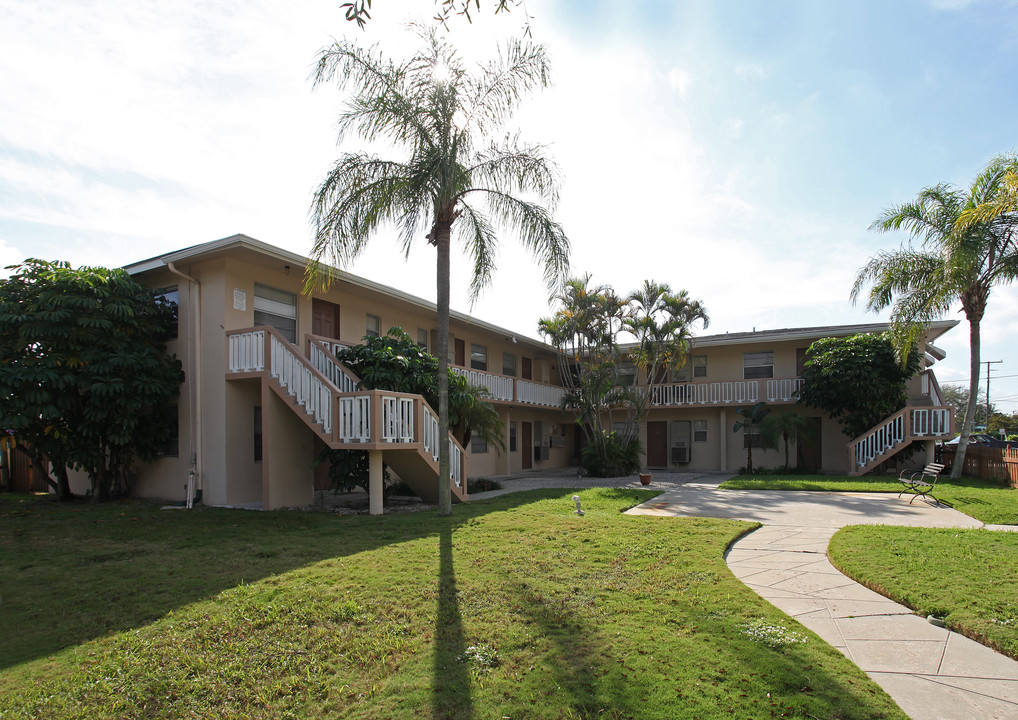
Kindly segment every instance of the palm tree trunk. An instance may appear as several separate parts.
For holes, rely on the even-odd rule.
[[[980,364],[980,316],[973,313],[969,315],[970,331],[970,375],[969,398],[952,469],[951,479],[960,479],[963,469],[969,440],[972,430],[976,410],[978,393]]]
[[[449,394],[448,361],[450,313],[450,245],[451,225],[438,223],[436,227],[437,271],[438,370],[439,400],[439,483],[438,494],[440,515],[451,515],[450,458],[450,451],[448,439],[449,423]]]

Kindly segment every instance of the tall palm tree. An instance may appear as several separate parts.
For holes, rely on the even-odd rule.
[[[332,81],[353,91],[339,120],[340,140],[350,133],[369,141],[385,140],[405,155],[400,162],[361,152],[342,154],[316,192],[311,212],[315,235],[307,287],[328,283],[332,276],[329,266],[340,267],[357,257],[375,232],[387,225],[397,228],[404,255],[420,235],[437,249],[437,301],[440,437],[446,437],[449,428],[448,379],[450,244],[454,232],[472,258],[471,303],[490,279],[498,250],[498,229],[511,229],[542,264],[549,290],[557,286],[568,273],[569,240],[550,214],[557,201],[557,171],[540,146],[523,145],[511,134],[496,143],[486,139],[500,132],[525,92],[547,84],[549,69],[544,47],[511,40],[494,60],[469,72],[454,48],[440,38],[435,29],[415,28],[424,47],[402,62],[386,59],[377,48],[365,49],[342,40],[322,51],[313,77],[315,85]],[[439,504],[441,514],[450,514],[449,449],[444,442],[440,444]],[[520,194],[536,197],[536,201],[520,198]]]
[[[961,433],[958,452],[952,471],[952,478],[960,477],[975,414],[980,364],[980,326],[993,285],[1009,283],[1018,276],[1018,248],[1016,241],[1015,171],[1018,166],[1014,157],[1001,156],[991,161],[966,190],[945,183],[923,189],[914,201],[887,209],[870,227],[879,231],[906,230],[918,246],[910,244],[897,251],[877,253],[858,273],[851,294],[854,303],[866,285],[872,285],[867,297],[867,309],[878,311],[891,306],[892,339],[900,353],[917,343],[928,323],[946,314],[959,302],[969,324],[970,356],[970,396]],[[1012,197],[1011,210],[1007,209],[1007,197]]]

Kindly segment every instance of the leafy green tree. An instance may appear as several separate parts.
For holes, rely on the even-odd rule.
[[[448,387],[450,248],[454,232],[473,259],[472,300],[489,283],[496,260],[500,227],[512,230],[542,264],[548,288],[556,288],[568,271],[569,242],[549,212],[557,203],[557,171],[540,147],[525,145],[500,131],[526,92],[547,84],[549,67],[544,47],[512,40],[495,60],[470,72],[453,48],[438,37],[434,29],[417,29],[424,47],[404,62],[393,62],[374,49],[365,49],[341,40],[322,52],[314,75],[315,85],[335,80],[341,89],[352,85],[353,94],[340,117],[340,138],[352,132],[369,141],[384,140],[406,152],[405,160],[391,160],[365,153],[342,154],[315,194],[311,213],[316,230],[307,285],[329,282],[333,273],[322,261],[338,267],[346,265],[362,251],[373,234],[387,225],[396,225],[405,254],[418,236],[424,236],[437,250],[437,302],[440,432],[443,437],[449,428]],[[440,513],[451,513],[448,448],[440,443]],[[495,135],[502,138],[498,143],[485,140]]]
[[[569,280],[557,298],[559,306],[555,315],[539,321],[539,331],[559,352],[560,376],[566,389],[562,403],[563,408],[575,411],[587,442],[583,458],[585,468],[593,475],[621,475],[639,468],[638,428],[649,411],[656,388],[666,382],[670,372],[682,367],[687,360],[694,323],[708,324],[708,317],[702,303],[691,299],[686,291],[674,292],[668,284],[645,281],[641,288],[622,299],[608,285],[592,286],[589,275]],[[620,339],[628,335],[635,341],[624,345]],[[623,430],[615,431],[617,418]]]
[[[1004,430],[1006,438],[1018,432],[1018,412],[1015,412],[1007,414],[993,411],[987,424],[987,433],[995,437],[999,437],[1000,431]]]
[[[790,469],[789,448],[790,442],[796,442],[800,439],[809,439],[813,433],[813,428],[808,418],[797,413],[792,409],[786,409],[766,416],[760,426],[761,444],[766,447],[777,447],[779,439],[783,442],[785,462],[784,467],[786,471]]]
[[[125,271],[86,267],[74,270],[66,263],[31,259],[11,268],[14,274],[0,284],[0,426],[13,431],[20,445],[46,455],[54,466],[60,497],[70,497],[66,473],[67,466],[87,472],[95,499],[108,499],[111,483],[137,459],[152,461],[172,434],[171,402],[177,397],[183,377],[180,361],[167,355],[164,341],[175,322],[175,309],[129,277]]]
[[[960,477],[975,416],[980,366],[980,326],[992,287],[1009,283],[1018,277],[1018,248],[1015,243],[1018,224],[1018,159],[1005,155],[992,160],[965,190],[944,183],[923,189],[913,202],[890,207],[870,227],[879,231],[906,230],[913,242],[896,251],[878,253],[859,271],[850,296],[855,302],[868,284],[867,309],[878,311],[891,306],[892,337],[899,352],[915,345],[930,322],[948,313],[959,302],[969,324],[970,364],[969,403],[962,428],[957,460],[952,468],[952,478]]]
[[[744,431],[749,438],[755,435],[754,431],[759,431],[762,423],[767,419],[771,412],[764,402],[759,402],[751,406],[741,407],[734,411],[744,419],[733,424],[733,432]],[[752,456],[753,440],[745,441],[747,452],[747,461],[746,470],[748,474],[753,474],[753,465]],[[761,433],[760,438],[761,446],[765,442]]]
[[[856,437],[906,405],[907,399],[905,384],[919,369],[920,361],[919,354],[914,348],[907,353],[902,365],[889,334],[862,334],[844,338],[826,338],[815,341],[807,350],[799,399],[802,404],[826,411],[831,417],[840,420],[844,434],[852,438]]]

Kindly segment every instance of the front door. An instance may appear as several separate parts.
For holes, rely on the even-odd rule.
[[[809,430],[805,433],[799,435],[796,442],[796,454],[797,468],[805,470],[822,470],[822,435],[821,418],[806,418],[809,422]]]
[[[465,340],[458,338],[454,338],[455,354],[455,365],[465,367]]]
[[[524,379],[533,380],[532,363],[531,358],[526,357],[522,357],[521,372],[521,377]]]
[[[647,466],[657,468],[667,468],[667,422],[661,421],[647,422]]]
[[[522,436],[521,440],[522,460],[522,469],[531,469],[533,466],[533,456],[534,452],[532,423],[528,422],[522,422],[521,425]]]
[[[331,339],[340,339],[340,306],[317,298],[312,298],[312,334]]]

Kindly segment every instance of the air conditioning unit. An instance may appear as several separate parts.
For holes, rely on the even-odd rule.
[[[685,464],[690,462],[690,447],[674,446],[671,449],[671,462],[676,463]]]
[[[534,454],[535,460],[548,460],[550,456],[550,450],[548,446],[534,446]]]

